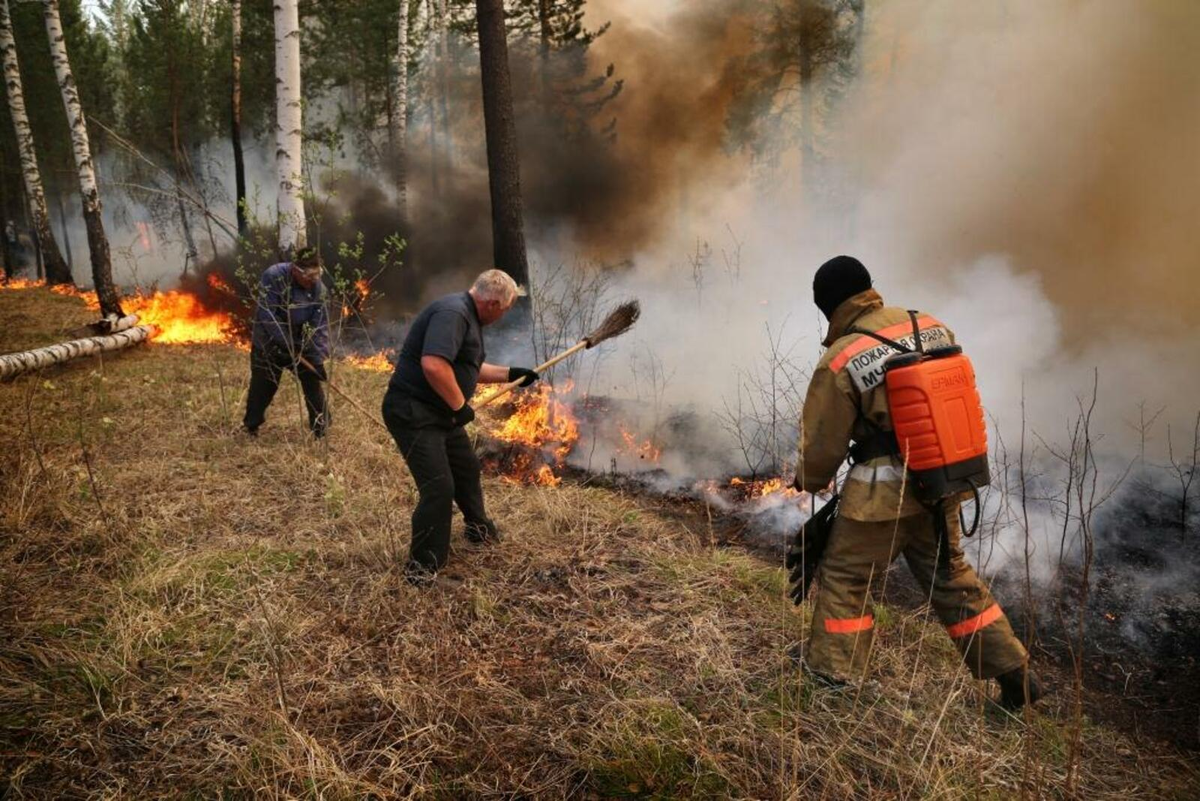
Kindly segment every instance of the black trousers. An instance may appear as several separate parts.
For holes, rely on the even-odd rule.
[[[310,429],[318,436],[323,435],[330,421],[329,412],[320,379],[315,374],[303,369],[296,370],[290,359],[284,360],[272,355],[265,349],[251,347],[251,375],[243,424],[248,430],[255,430],[264,422],[266,410],[276,394],[283,371],[290,370],[296,374],[301,386],[309,419]]]
[[[464,427],[436,423],[437,413],[420,402],[388,395],[383,406],[384,419],[417,485],[419,500],[412,516],[411,560],[427,571],[435,571],[445,565],[449,556],[453,503],[457,505],[467,523],[487,521],[481,479],[481,466]]]

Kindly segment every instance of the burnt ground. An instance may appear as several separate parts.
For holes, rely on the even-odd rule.
[[[1135,476],[1127,490],[1095,523],[1094,559],[1086,581],[1082,564],[1072,564],[1061,571],[1039,605],[1030,610],[1021,578],[1002,575],[993,583],[998,594],[1009,601],[1014,626],[1035,645],[1035,654],[1064,674],[1060,686],[1069,688],[1078,661],[1084,686],[1095,698],[1087,705],[1089,714],[1138,735],[1165,741],[1189,751],[1200,750],[1200,540],[1193,514],[1186,527],[1179,524],[1177,509],[1168,495],[1154,490],[1153,476]]]
[[[1191,752],[1200,750],[1200,609],[1195,584],[1188,591],[1156,595],[1145,587],[1153,579],[1161,581],[1179,557],[1178,532],[1163,527],[1144,509],[1138,520],[1108,521],[1099,530],[1088,594],[1081,593],[1082,571],[1076,568],[1064,572],[1057,586],[1041,596],[1057,599],[1055,608],[1035,608],[1032,625],[1022,576],[1006,573],[992,579],[992,590],[1004,606],[1017,633],[1030,646],[1037,672],[1049,692],[1071,697],[1077,673],[1074,653],[1080,653],[1083,710],[1089,717],[1126,733],[1147,745],[1158,741]],[[568,480],[628,492],[654,508],[657,514],[707,538],[714,545],[748,550],[768,562],[781,563],[783,551],[755,529],[754,521],[683,494],[659,493],[635,477],[619,474],[593,474],[567,470]],[[900,559],[882,601],[911,611],[925,605],[925,597]],[[1105,532],[1134,529],[1141,533],[1136,545]],[[1080,601],[1085,601],[1083,648],[1079,648]],[[1150,529],[1166,532],[1156,538],[1144,535]]]

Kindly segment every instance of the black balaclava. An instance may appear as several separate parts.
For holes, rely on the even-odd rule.
[[[814,301],[828,320],[842,302],[859,293],[870,289],[872,285],[871,276],[863,264],[855,258],[844,255],[839,255],[825,262],[816,272],[813,282]]]

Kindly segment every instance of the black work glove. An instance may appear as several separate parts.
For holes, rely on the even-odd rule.
[[[288,348],[276,342],[272,341],[267,345],[267,356],[272,363],[281,367],[290,367],[295,363],[295,359]]]
[[[507,380],[510,383],[519,379],[522,380],[518,387],[528,387],[540,379],[539,373],[532,369],[517,367],[510,367],[508,371]]]
[[[460,426],[464,426],[475,419],[475,411],[469,404],[465,403],[462,407],[451,412],[452,423],[455,427]]]
[[[790,587],[789,594],[795,604],[800,605],[806,598],[829,540],[836,519],[841,496],[835,495],[801,527],[796,533],[794,539],[787,552],[785,564],[790,573],[789,578]]]

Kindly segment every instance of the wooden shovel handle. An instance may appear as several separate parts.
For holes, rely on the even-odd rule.
[[[342,390],[331,381],[327,380],[325,382],[330,389],[340,397],[346,401],[364,416],[386,431],[387,427],[379,418],[372,414],[350,395]],[[308,369],[315,374],[317,370],[302,356],[298,356],[298,363]]]
[[[582,340],[575,345],[544,363],[534,368],[535,372],[542,373],[588,346],[587,340]],[[477,409],[487,405],[506,395],[514,389],[518,387],[523,378],[504,384],[482,399],[475,407]]]

